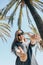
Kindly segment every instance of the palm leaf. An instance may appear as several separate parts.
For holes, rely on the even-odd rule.
[[[0,37],[4,43],[4,39],[7,43],[7,40],[5,36],[1,33],[0,32]]]
[[[7,41],[6,37],[4,36],[11,37],[10,34],[10,26],[8,24],[4,23],[1,23],[0,21],[0,38],[3,40]]]
[[[28,21],[29,25],[30,26],[32,22],[29,16],[28,10],[26,6],[26,12]]]
[[[38,9],[43,12],[43,8],[42,5],[41,5],[37,2],[33,2],[33,6],[34,6]]]
[[[13,18],[16,11],[20,3],[21,2],[17,1],[16,6],[13,12],[10,16],[8,23],[10,23],[10,20],[12,25],[13,23],[13,19],[15,18]]]
[[[30,29],[34,32],[32,33],[38,34],[38,32],[32,23],[30,27],[29,25]]]
[[[3,11],[2,18],[4,15],[5,17],[7,13],[14,4],[15,4],[16,0],[12,0],[5,8],[4,13]]]
[[[26,6],[26,10],[27,18],[30,26],[31,19],[30,21],[30,19],[27,7]]]
[[[18,21],[18,29],[21,29],[21,25],[22,15],[22,4],[21,4],[19,16]]]
[[[7,29],[8,31],[12,31],[10,29],[10,26],[8,24],[4,23],[0,23],[0,27]]]
[[[43,2],[39,1],[38,0],[38,4],[43,7]]]
[[[41,0],[31,0],[33,1],[43,3]]]
[[[10,37],[10,33],[3,28],[0,27],[0,31],[6,35],[6,36]]]

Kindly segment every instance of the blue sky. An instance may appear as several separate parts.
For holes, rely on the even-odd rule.
[[[15,17],[13,27],[11,27],[11,31],[10,35],[11,33],[11,38],[7,38],[7,42],[4,41],[3,43],[1,39],[0,40],[0,65],[15,65],[16,56],[11,52],[11,46],[14,39],[15,34],[15,30],[16,31],[18,27],[17,26],[17,21],[18,11]],[[27,17],[25,17],[26,15],[25,7],[23,8],[23,12],[22,25],[22,29],[25,31],[29,32],[30,30],[28,26],[28,22],[25,21],[27,21]],[[37,50],[37,53],[35,57],[39,65],[43,65],[43,51],[41,51]],[[5,4],[7,4],[11,1],[9,0],[0,0],[0,9],[1,9],[7,5]],[[33,19],[30,13],[29,14],[33,24],[35,24]],[[43,19],[43,14],[39,11],[38,12]],[[0,20],[0,22],[7,22],[7,20]],[[7,15],[12,12],[12,11],[14,8],[14,6],[10,12],[9,11]],[[34,56],[36,54],[34,53],[35,51],[35,46],[33,49]],[[18,10],[19,12],[19,9]],[[25,14],[24,15],[24,13],[25,13]],[[15,22],[16,22],[16,23],[15,24]],[[25,22],[25,23],[24,24],[24,22]]]

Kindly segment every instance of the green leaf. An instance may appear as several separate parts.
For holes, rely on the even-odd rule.
[[[13,24],[14,15],[20,3],[21,2],[17,1],[15,8],[11,15],[10,15],[8,23],[12,22],[10,23]]]
[[[34,6],[38,9],[43,12],[43,4],[42,4],[39,2],[34,2],[33,0],[33,6]]]
[[[4,39],[7,43],[7,40],[5,36],[1,33],[0,32],[0,36],[3,42],[4,42]]]
[[[6,15],[12,6],[15,4],[16,0],[11,0],[11,2],[6,6],[4,11],[2,15],[2,19],[4,15],[5,17]]]
[[[21,4],[19,16],[18,21],[18,29],[21,29],[21,25],[22,19],[22,4]]]
[[[11,31],[10,30],[10,26],[8,24],[4,23],[1,23],[0,21],[0,37],[2,40],[3,42],[5,40],[7,42],[6,36],[9,37],[11,37],[10,33]]]
[[[4,23],[0,23],[0,27],[4,28],[11,32],[10,27],[9,25]]]

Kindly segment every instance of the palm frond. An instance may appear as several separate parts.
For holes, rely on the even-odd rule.
[[[35,50],[35,56],[37,52],[37,49],[41,50],[39,51],[43,51],[43,39],[41,42],[41,46],[40,43],[37,43]]]
[[[4,40],[7,41],[6,36],[8,37],[12,37],[10,35],[11,30],[10,32],[10,26],[8,24],[4,23],[1,23],[0,21],[0,37],[4,42]]]
[[[12,25],[13,23],[14,15],[20,3],[21,2],[17,1],[15,8],[12,14],[10,15],[8,23],[10,23],[10,20]]]
[[[5,29],[0,27],[0,31],[6,35],[6,36],[10,37],[10,33],[6,30]]]
[[[7,40],[5,36],[1,33],[0,32],[0,37],[4,43],[4,39],[7,43]]]
[[[0,27],[4,28],[11,32],[10,27],[8,24],[4,23],[0,23]]]
[[[22,15],[22,4],[21,4],[19,16],[18,21],[18,29],[21,29],[21,25]]]
[[[31,19],[30,19],[27,7],[26,8],[26,12],[28,21],[29,25],[32,23]]]
[[[43,12],[43,6],[38,3],[40,2],[34,2],[33,0],[33,6],[34,6],[38,9]]]
[[[3,9],[0,10],[0,15],[2,15],[2,13]]]
[[[33,1],[42,3],[42,0],[31,0]]]
[[[43,2],[39,1],[38,3],[42,8],[43,6]]]
[[[1,14],[0,16],[0,20],[5,20],[9,19],[9,16],[3,16],[3,18]]]
[[[16,0],[12,0],[4,9],[4,11],[2,15],[3,16],[1,17],[6,16],[7,13],[14,4],[15,4]]]
[[[38,34],[38,32],[32,23],[30,27],[29,25],[30,29],[34,32],[32,33]]]

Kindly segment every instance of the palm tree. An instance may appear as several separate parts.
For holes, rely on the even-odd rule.
[[[22,17],[22,13],[23,11],[22,10],[24,6],[25,3],[26,7],[26,11],[29,24],[29,26],[33,31],[33,32],[37,33],[37,31],[35,27],[33,25],[29,16],[28,11],[29,9],[30,11],[30,12],[33,17],[38,29],[42,39],[43,39],[43,22],[36,9],[36,8],[40,10],[42,13],[43,11],[43,2],[39,0],[11,0],[9,4],[7,5],[5,5],[7,6],[3,8],[1,14],[1,18],[0,19],[4,18],[2,19],[6,18],[6,16],[8,12],[12,7],[12,6],[16,5],[13,11],[9,17],[8,16],[9,20],[8,23],[12,22],[10,23],[13,24],[13,22],[14,16],[19,6],[20,6],[20,10],[18,20],[18,29],[21,29]],[[31,25],[31,26],[30,27],[30,25]]]
[[[22,8],[24,4],[27,5],[27,6],[29,9],[34,19],[38,29],[40,34],[43,40],[43,22],[41,18],[37,12],[35,8],[35,7],[39,9],[41,9],[39,10],[43,12],[43,2],[39,0],[11,0],[11,1],[6,7],[1,10],[3,10],[2,14],[2,18],[1,16],[2,19],[4,15],[5,17],[8,12],[16,2],[15,10],[14,8],[14,10],[11,14],[9,18],[9,23],[11,20],[11,25],[13,23],[14,15],[16,11],[20,4],[20,12],[18,20],[18,28],[21,29],[21,25],[22,13]]]

